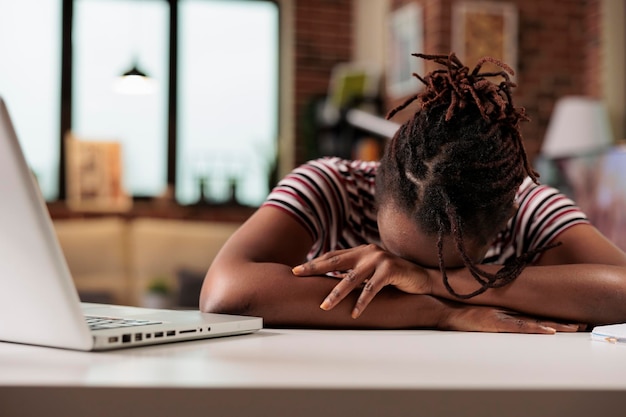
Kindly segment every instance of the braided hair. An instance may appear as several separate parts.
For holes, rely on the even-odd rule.
[[[431,72],[423,77],[413,74],[425,85],[424,89],[389,112],[387,120],[416,100],[422,107],[406,122],[402,125],[385,149],[377,177],[378,202],[392,199],[398,207],[410,215],[424,232],[437,236],[438,260],[444,283],[449,292],[459,298],[470,298],[490,288],[501,287],[514,280],[535,255],[548,247],[529,252],[507,264],[494,274],[481,270],[466,253],[464,236],[470,236],[473,242],[487,244],[510,217],[515,209],[515,195],[523,180],[528,177],[538,184],[538,175],[530,166],[520,132],[520,122],[528,120],[523,108],[514,107],[511,94],[513,70],[504,63],[489,57],[482,58],[471,72],[453,53],[449,55],[411,54],[416,57],[432,61],[446,67]],[[476,281],[480,284],[480,288],[470,294],[458,294],[449,284],[443,257],[443,241],[445,236],[451,236],[464,263]],[[495,64],[501,70],[496,72],[479,72],[486,61]],[[486,78],[501,76],[503,80],[498,85]]]

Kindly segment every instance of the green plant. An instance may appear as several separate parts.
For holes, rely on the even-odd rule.
[[[146,290],[150,293],[164,295],[169,295],[171,292],[171,287],[169,281],[164,277],[157,277],[151,281]]]

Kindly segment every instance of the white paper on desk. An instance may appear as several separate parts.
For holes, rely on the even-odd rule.
[[[617,324],[597,326],[593,328],[591,335],[592,340],[596,340],[601,341],[612,343],[626,343],[626,323],[620,323],[622,324]]]

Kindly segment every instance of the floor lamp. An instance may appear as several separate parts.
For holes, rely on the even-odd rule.
[[[594,186],[594,161],[611,147],[614,142],[607,111],[602,101],[588,97],[580,96],[567,96],[557,100],[541,149],[541,156],[543,160],[552,166],[551,170],[558,179],[551,182],[563,191],[579,200],[587,199]]]

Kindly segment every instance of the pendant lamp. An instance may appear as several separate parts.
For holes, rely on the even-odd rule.
[[[135,95],[139,95],[152,94],[156,89],[156,84],[154,80],[147,75],[144,71],[140,70],[136,59],[134,61],[132,67],[115,80],[114,89],[118,94]]]

